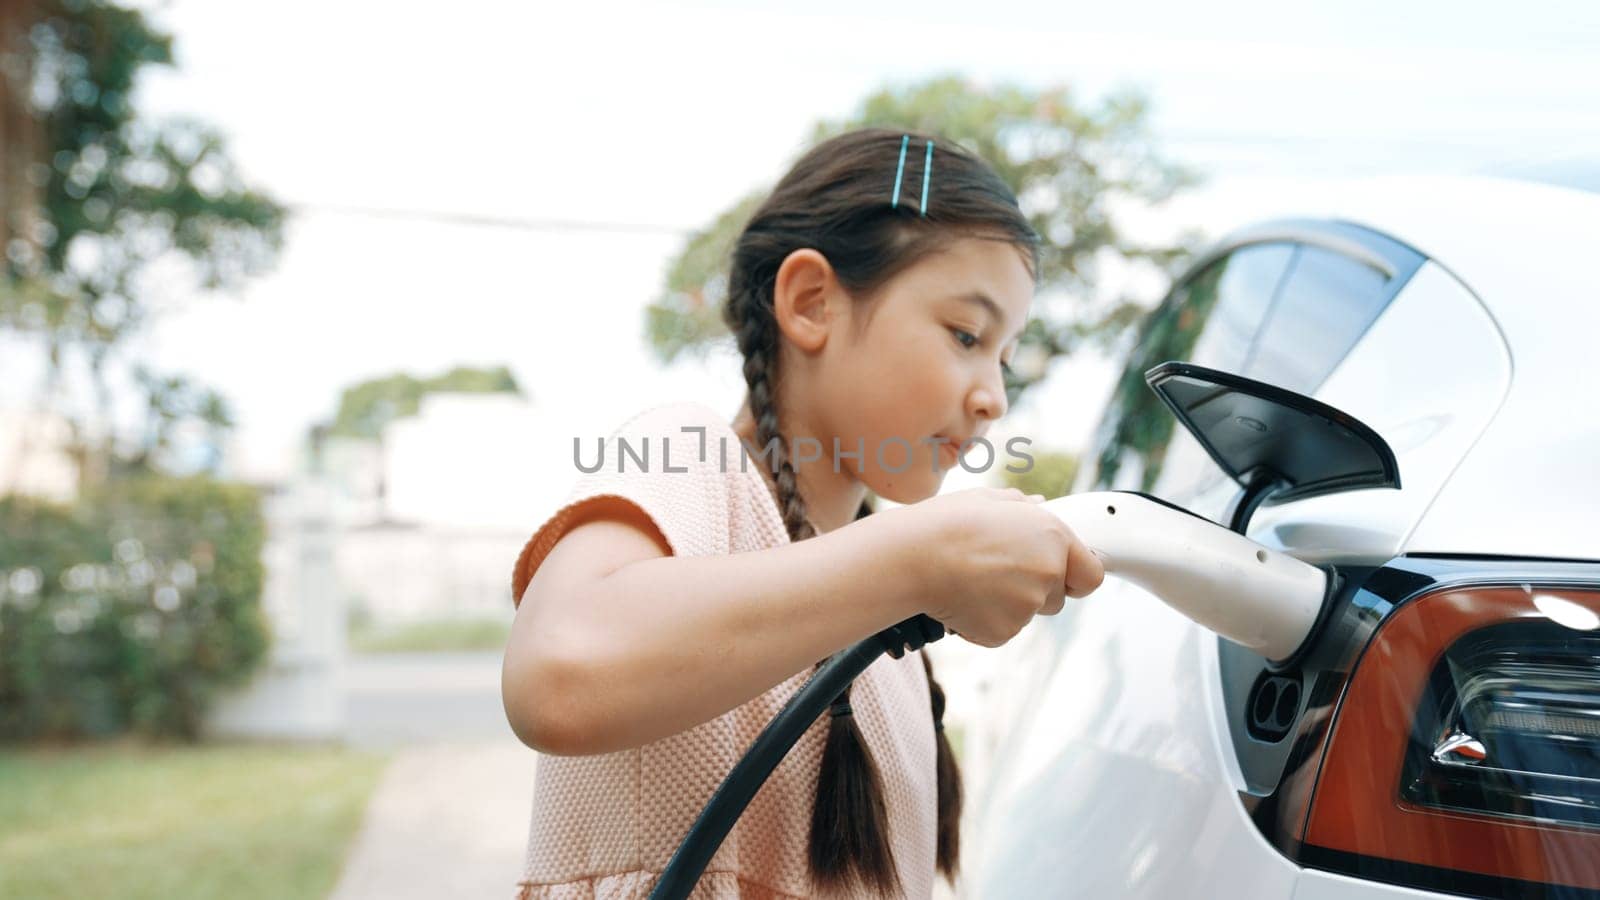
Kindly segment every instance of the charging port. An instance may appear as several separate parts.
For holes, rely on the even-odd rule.
[[[1274,675],[1263,672],[1252,689],[1247,702],[1249,734],[1258,740],[1269,742],[1278,742],[1286,736],[1296,720],[1301,709],[1302,687],[1298,675]]]

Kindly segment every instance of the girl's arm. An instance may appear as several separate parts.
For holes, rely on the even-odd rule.
[[[539,751],[561,755],[598,754],[640,746],[696,726],[741,705],[852,643],[923,611],[926,565],[904,534],[892,535],[892,509],[804,541],[764,550],[727,555],[676,557],[652,522],[629,503],[601,501],[558,542],[536,571],[517,609],[502,669],[502,695],[509,723],[520,740]]]

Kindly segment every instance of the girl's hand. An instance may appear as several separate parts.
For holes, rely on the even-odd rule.
[[[1062,610],[1065,597],[1082,598],[1100,586],[1105,574],[1101,562],[1058,517],[1040,507],[1043,495],[1028,495],[1019,490],[984,487],[941,495],[889,511],[884,519],[899,515],[900,546],[907,576],[920,580],[927,599],[925,612],[968,641],[987,647],[999,647],[1011,639],[1037,614],[1054,615]]]

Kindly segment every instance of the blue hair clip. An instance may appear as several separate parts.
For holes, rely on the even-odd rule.
[[[934,145],[930,138],[927,144],[923,177],[923,181],[920,207],[919,214],[925,217],[929,183]]]
[[[909,143],[909,135],[903,135],[897,171],[894,185],[892,203],[892,208],[897,208],[907,148]]]

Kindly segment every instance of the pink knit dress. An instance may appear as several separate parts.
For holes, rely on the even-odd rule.
[[[707,800],[756,736],[811,674],[809,668],[716,719],[635,749],[592,756],[538,756],[525,867],[514,896],[520,899],[645,898]],[[536,529],[514,565],[513,598],[519,603],[534,573],[586,503],[603,496],[621,497],[637,505],[659,528],[676,556],[731,554],[773,548],[790,542],[778,508],[756,459],[746,457],[730,424],[701,403],[682,403],[650,408],[628,420],[606,439],[602,466],[593,473],[580,473],[565,503]],[[851,694],[853,713],[882,775],[893,852],[908,898],[931,897],[936,851],[936,749],[926,675],[916,653],[880,658],[856,681]],[[692,897],[712,900],[828,897],[808,877],[807,841],[829,717],[823,715],[811,726],[757,794],[709,864]],[[591,467],[597,458],[595,437],[583,438],[581,463]]]

